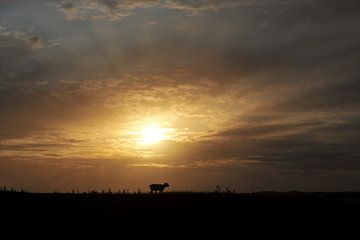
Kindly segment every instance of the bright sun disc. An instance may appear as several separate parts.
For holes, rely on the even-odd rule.
[[[166,139],[166,135],[167,129],[161,128],[158,127],[154,125],[150,125],[143,129],[142,134],[142,138],[140,139],[140,143],[144,145],[149,145],[158,143],[163,140]]]

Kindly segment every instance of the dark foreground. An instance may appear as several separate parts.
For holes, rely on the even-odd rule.
[[[115,235],[117,239],[121,237],[140,239],[189,239],[215,238],[220,239],[249,235],[254,237],[265,233],[269,236],[279,236],[290,233],[294,236],[312,234],[344,234],[354,232],[359,229],[360,209],[360,193],[263,193],[241,194],[215,193],[174,193],[152,194],[65,194],[53,193],[49,194],[31,193],[0,192],[1,220],[1,229],[16,229],[14,233],[21,232],[38,235],[45,234],[45,230],[55,235],[68,233],[73,231],[84,236],[95,235]]]

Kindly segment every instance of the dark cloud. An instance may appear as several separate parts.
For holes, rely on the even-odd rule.
[[[348,171],[356,169],[359,170],[360,164],[359,160],[360,154],[359,148],[360,140],[360,127],[357,118],[349,118],[346,116],[330,117],[326,117],[324,122],[320,121],[313,122],[291,123],[291,118],[287,115],[282,115],[272,118],[266,115],[248,118],[249,121],[247,125],[234,129],[227,130],[210,137],[208,140],[200,141],[193,143],[184,143],[168,142],[158,150],[171,155],[167,158],[165,158],[164,163],[169,161],[178,166],[195,166],[212,166],[223,167],[229,165],[234,167],[238,166],[271,167],[277,169],[296,171]],[[265,123],[262,121],[278,122],[280,118],[282,123]]]
[[[227,130],[223,132],[217,134],[218,136],[225,137],[247,138],[252,137],[256,137],[254,138],[260,137],[264,135],[275,133],[276,134],[281,134],[288,131],[299,129],[303,130],[307,128],[308,127],[317,127],[322,124],[324,123],[321,122],[308,122],[304,123],[296,123],[290,124],[292,123],[280,124],[271,124],[265,125],[253,126],[254,124],[249,125],[251,126],[245,126],[240,128]]]
[[[252,1],[236,1],[232,0],[218,1],[193,1],[171,0],[162,1],[158,0],[138,0],[134,1],[120,0],[83,0],[79,1],[67,1],[57,6],[68,16],[66,17],[71,20],[79,18],[82,19],[87,19],[116,20],[120,20],[132,14],[131,10],[136,8],[159,7],[174,9],[187,12],[194,14],[200,13],[206,11],[217,11],[226,8],[249,4]],[[91,16],[95,10],[97,16],[93,17]]]
[[[260,167],[271,167],[284,170],[310,171],[319,170],[359,170],[360,166],[359,162],[360,152],[358,151],[359,143],[329,143],[308,139],[302,139],[287,137],[289,138],[256,140],[234,140],[212,141],[199,142],[191,145],[182,146],[172,145],[171,147],[176,149],[177,154],[164,162],[170,162],[176,166],[193,166],[195,162],[199,166],[215,166],[219,167],[228,166],[241,166],[245,165]]]
[[[15,48],[20,49],[24,51],[31,50],[36,50],[40,49],[44,46],[43,45],[41,37],[37,36],[33,36],[26,32],[20,31],[13,31],[9,30],[5,27],[0,25],[0,35],[2,43],[0,46],[2,48]]]
[[[345,113],[351,111],[359,117],[360,112],[358,111],[360,102],[359,92],[360,90],[360,81],[354,80],[356,81],[343,82],[332,84],[325,86],[308,90],[304,93],[289,97],[285,102],[273,105],[274,106],[265,105],[261,107],[258,111],[262,111],[287,112],[295,112],[299,113],[320,111],[331,112]]]
[[[133,14],[129,10],[138,8],[159,7],[187,12],[194,15],[206,12],[216,12],[221,10],[235,8],[239,7],[244,8],[257,8],[269,14],[282,14],[294,8],[299,12],[304,10],[309,10],[315,14],[315,11],[327,14],[332,13],[341,14],[350,11],[359,6],[357,1],[348,1],[345,3],[339,0],[303,0],[295,1],[275,0],[271,1],[251,0],[210,0],[167,0],[163,1],[157,0],[138,0],[134,1],[120,0],[86,0],[74,1],[68,0],[57,6],[61,9],[63,9],[70,19],[76,19],[77,17],[81,19],[99,19],[120,20],[123,18]],[[94,18],[91,17],[92,11],[96,11],[96,13],[101,15]],[[304,13],[310,13],[308,11]]]
[[[75,8],[74,4],[70,2],[66,2],[62,4],[61,3],[60,8],[67,10],[71,10]]]

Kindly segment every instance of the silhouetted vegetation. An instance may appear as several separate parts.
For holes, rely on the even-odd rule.
[[[139,190],[135,191],[124,190],[116,191],[109,189],[102,191],[90,190],[83,192],[76,190],[66,193],[30,193],[25,190],[18,191],[14,188],[2,187],[0,193],[1,216],[9,223],[16,223],[16,227],[39,227],[49,229],[56,228],[58,232],[73,229],[90,233],[92,228],[98,231],[123,231],[123,235],[130,232],[134,238],[145,239],[152,238],[159,239],[157,232],[172,231],[171,239],[177,236],[181,239],[186,239],[190,236],[195,236],[199,239],[208,236],[222,239],[226,236],[259,228],[263,229],[282,229],[300,231],[315,229],[321,229],[322,224],[328,229],[345,224],[350,227],[353,222],[349,219],[357,217],[360,212],[360,193],[346,192],[331,193],[319,192],[308,193],[300,192],[273,192],[235,193],[226,188],[223,192],[219,186],[212,192],[168,192],[152,194],[148,193],[143,193]],[[163,239],[170,235],[162,234]],[[61,230],[57,229],[61,225]]]

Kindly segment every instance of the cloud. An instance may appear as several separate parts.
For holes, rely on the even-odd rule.
[[[202,163],[208,166],[213,162],[213,166],[224,167],[217,164],[217,160],[222,159],[229,167],[234,166],[243,166],[272,167],[277,169],[287,170],[285,169],[302,171],[323,170],[348,170],[355,169],[360,170],[360,165],[358,161],[360,154],[358,150],[360,144],[336,143],[329,143],[308,139],[304,139],[300,140],[295,137],[286,137],[277,139],[251,140],[240,139],[234,140],[210,141],[198,142],[191,145],[182,147],[177,146],[177,156],[170,156],[171,161],[181,166],[192,166],[196,162],[198,167]]]
[[[120,20],[133,14],[131,10],[137,8],[145,8],[151,6],[158,3],[158,0],[144,0],[138,1],[116,0],[81,0],[77,1],[65,1],[60,4],[56,4],[59,10],[63,12],[66,16],[68,20],[73,20],[78,19],[83,20],[87,19],[96,20],[108,20],[115,21]]]
[[[240,6],[243,5],[251,4],[252,1],[248,0],[239,1],[229,0],[218,1],[218,0],[213,1],[199,0],[201,1],[183,0],[167,0],[169,1],[165,1],[163,6],[167,8],[184,11],[193,14],[198,14],[202,12],[213,11],[218,11],[222,9]]]
[[[218,11],[222,9],[246,5],[252,5],[256,2],[252,0],[244,0],[240,1],[232,0],[225,0],[221,1],[215,0],[211,1],[205,0],[191,1],[193,0],[167,0],[163,1],[159,0],[85,0],[73,1],[69,0],[57,5],[57,6],[66,16],[68,20],[82,19],[103,20],[121,20],[126,17],[133,15],[132,10],[141,8],[158,7],[182,11],[195,15],[203,12],[214,11]]]
[[[79,11],[75,6],[73,3],[69,2],[65,2],[59,5],[58,6],[60,11],[62,11],[65,15],[68,20],[74,20],[78,18],[82,18],[79,15]]]
[[[296,96],[289,97],[286,101],[276,104],[272,106],[265,105],[260,108],[259,111],[265,110],[266,109],[271,111],[294,112],[311,112],[322,111],[331,112],[335,111],[339,113],[341,112],[345,113],[350,111],[357,114],[360,114],[359,110],[360,98],[359,94],[360,88],[360,80],[352,80],[328,85],[312,89]]]
[[[159,22],[155,21],[151,21],[147,23],[150,25],[159,25]]]
[[[31,49],[35,50],[43,48],[43,45],[41,37],[37,36],[32,36],[28,39],[28,43]]]
[[[271,13],[281,13],[294,6],[304,6],[319,9],[323,6],[327,7],[327,11],[341,11],[342,9],[337,7],[337,3],[341,0],[332,0],[328,1],[320,0],[299,0],[295,1],[275,0],[131,0],[82,0],[76,1],[72,0],[68,0],[56,5],[67,17],[68,20],[80,19],[105,20],[120,20],[133,14],[132,10],[137,9],[153,7],[157,7],[181,11],[194,15],[206,12],[217,12],[221,10],[242,7],[253,7],[258,8],[265,7],[264,12]],[[352,8],[356,5],[356,1],[350,1],[344,5],[348,8]]]
[[[0,46],[0,47],[5,48],[21,48],[34,51],[41,49],[44,47],[41,37],[32,35],[29,33],[21,31],[12,31],[1,25],[0,26],[0,35],[2,42]]]
[[[74,9],[75,7],[73,3],[70,2],[66,2],[60,5],[61,10],[62,9],[67,10],[65,11],[70,11]]]
[[[304,131],[315,127],[316,128],[323,124],[323,123],[319,121],[317,122],[294,123],[273,124],[257,125],[253,123],[249,124],[250,125],[234,129],[230,129],[223,132],[217,134],[217,136],[226,137],[232,137],[244,139],[249,138],[258,138],[270,135],[276,135],[280,136],[285,134],[289,132],[295,131],[299,129],[302,131]]]

